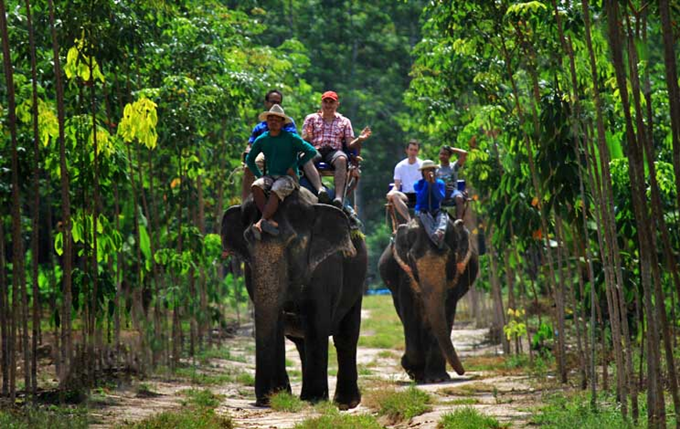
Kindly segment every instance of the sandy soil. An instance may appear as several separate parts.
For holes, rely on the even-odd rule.
[[[521,375],[468,371],[463,377],[450,372],[452,378],[449,382],[417,386],[434,397],[432,411],[391,427],[400,428],[435,428],[442,415],[459,407],[472,406],[481,412],[513,427],[525,427],[533,409],[541,401],[541,392],[535,389],[527,376]],[[181,407],[182,397],[179,392],[184,389],[205,387],[192,385],[180,380],[150,380],[144,383],[155,394],[151,397],[138,397],[138,388],[124,387],[102,396],[100,401],[95,399],[91,412],[95,428],[109,428],[121,423],[137,421],[156,413]],[[212,392],[225,396],[216,412],[231,415],[237,428],[291,428],[297,423],[313,415],[314,411],[311,407],[298,413],[278,412],[270,409],[254,407],[254,389],[237,383],[229,383],[211,387]],[[384,349],[359,348],[358,364],[368,369],[371,375],[360,375],[360,385],[365,392],[367,386],[383,383],[405,390],[411,383],[399,364],[401,352],[395,350],[387,357]],[[459,324],[452,331],[452,340],[465,366],[466,358],[493,357],[499,354],[498,346],[492,346],[485,343],[486,330]],[[245,328],[240,336],[229,343],[232,356],[241,356],[246,363],[214,359],[205,371],[216,373],[239,365],[240,370],[254,374],[253,340]],[[287,341],[287,359],[290,369],[300,369],[299,358],[293,344]],[[291,382],[293,393],[299,394],[301,387],[300,377],[292,375]],[[370,409],[363,404],[349,413],[371,413]],[[329,387],[331,395],[335,388],[335,376],[329,376]],[[334,367],[334,362],[329,362],[330,368]],[[371,317],[365,311],[363,317]]]

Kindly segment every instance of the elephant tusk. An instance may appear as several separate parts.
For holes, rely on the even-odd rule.
[[[395,259],[398,264],[407,275],[410,280],[409,284],[413,290],[417,294],[421,294],[421,290],[420,286],[418,282],[415,278],[412,270],[410,266],[408,266],[398,254],[398,253],[395,249],[393,242],[391,247],[392,253]]]

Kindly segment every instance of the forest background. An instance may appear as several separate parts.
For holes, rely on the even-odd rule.
[[[594,387],[596,361],[606,374],[613,359],[622,414],[639,415],[638,394],[646,389],[648,419],[652,424],[665,420],[665,395],[671,394],[674,409],[680,406],[675,368],[680,282],[677,266],[679,248],[680,104],[677,69],[680,8],[677,2],[455,1],[442,2],[337,0],[295,1],[72,1],[68,2],[3,0],[1,30],[4,63],[0,107],[0,306],[2,394],[15,399],[18,361],[23,362],[19,389],[37,391],[37,346],[51,335],[60,385],[91,380],[107,351],[135,353],[143,369],[178,362],[180,357],[212,342],[213,328],[226,325],[226,309],[247,301],[237,262],[222,266],[218,221],[226,208],[239,202],[241,154],[268,89],[281,89],[285,111],[298,122],[318,108],[321,92],[334,89],[340,96],[340,112],[349,117],[357,130],[370,125],[374,136],[364,144],[363,176],[356,196],[370,251],[370,284],[376,284],[375,263],[390,234],[382,206],[395,163],[404,157],[404,144],[412,137],[424,142],[421,158],[435,158],[441,144],[455,145],[470,151],[464,175],[473,189],[471,207],[479,220],[472,227],[485,251],[478,288],[490,292],[495,302],[494,328],[507,351],[511,349],[502,327],[511,323],[504,310],[538,308],[542,299],[552,302],[549,320],[528,330],[552,343],[561,381],[568,379],[566,335],[552,335],[572,329],[578,343],[577,364],[582,385]],[[127,330],[138,332],[136,347],[120,346]]]

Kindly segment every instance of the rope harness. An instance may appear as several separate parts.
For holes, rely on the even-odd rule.
[[[410,280],[409,284],[416,295],[422,294],[422,289],[419,283],[416,279],[410,266],[399,256],[398,252],[395,248],[395,242],[391,241],[391,247],[392,253],[397,263],[406,274]],[[472,255],[472,248],[469,236],[468,237],[468,249],[462,261],[456,264],[456,273],[451,284],[455,286],[458,282],[462,274],[466,268]]]

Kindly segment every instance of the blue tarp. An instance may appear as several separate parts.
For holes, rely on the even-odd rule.
[[[391,293],[389,289],[385,288],[380,288],[382,289],[369,289],[367,290],[366,295],[390,295]]]

